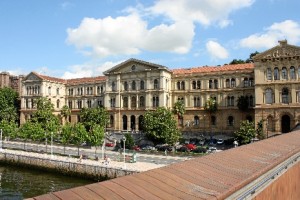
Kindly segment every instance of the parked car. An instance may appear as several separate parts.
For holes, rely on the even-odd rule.
[[[143,145],[142,150],[156,150],[154,146],[148,145],[144,146]]]
[[[104,144],[106,145],[104,146],[109,147],[114,147],[114,143],[110,142],[108,142]]]
[[[209,147],[207,152],[210,153],[218,151],[217,150],[217,148],[215,147]]]
[[[189,152],[190,150],[185,146],[183,146],[178,149],[176,150],[179,152]]]
[[[220,145],[224,144],[224,140],[222,139],[218,139],[217,142],[218,145]]]
[[[136,151],[140,151],[141,149],[139,146],[135,145],[135,147],[134,145],[132,149]]]
[[[186,147],[190,150],[188,151],[192,151],[196,149],[198,147],[194,144],[189,143],[191,144],[186,144],[185,147]]]

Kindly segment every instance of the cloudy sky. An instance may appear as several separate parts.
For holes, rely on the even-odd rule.
[[[278,40],[287,39],[289,44],[300,45],[300,16],[299,12],[300,0],[153,0],[72,0],[68,1],[58,0],[0,0],[0,70],[9,72],[16,75],[21,74],[27,74],[32,71],[55,77],[68,78],[86,77],[102,75],[102,72],[121,62],[130,58],[140,59],[169,67],[170,69],[195,67],[208,65],[213,66],[226,64],[235,59],[247,59],[251,53],[256,51],[261,52],[278,44]]]

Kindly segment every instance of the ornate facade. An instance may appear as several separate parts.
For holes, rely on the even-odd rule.
[[[245,119],[258,121],[263,120],[270,133],[281,132],[286,132],[295,126],[300,118],[300,87],[299,80],[300,76],[299,53],[299,47],[288,45],[286,41],[281,41],[279,45],[254,57],[254,63],[208,67],[208,66],[192,68],[177,69],[171,70],[164,66],[135,59],[130,59],[117,65],[104,73],[105,76],[64,80],[38,74],[33,72],[26,76],[23,82],[21,101],[21,123],[24,123],[35,109],[34,99],[41,96],[49,98],[55,106],[55,112],[58,116],[62,107],[66,104],[72,111],[69,121],[73,123],[80,121],[79,112],[82,107],[89,107],[104,106],[110,112],[110,122],[107,126],[107,130],[118,131],[137,131],[141,129],[141,123],[145,112],[163,106],[171,109],[177,100],[184,101],[186,112],[182,118],[178,120],[178,124],[182,131],[198,134],[207,133],[231,133],[239,128],[240,122]],[[210,116],[204,109],[205,102],[210,97],[215,98],[218,104],[218,110]],[[237,106],[237,100],[241,95],[248,99],[249,108],[246,112],[240,110]]]

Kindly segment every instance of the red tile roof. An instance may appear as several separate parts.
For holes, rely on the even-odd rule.
[[[106,78],[105,76],[89,77],[80,78],[70,79],[62,79],[48,76],[36,73],[37,72],[32,72],[37,76],[41,78],[41,79],[51,81],[65,84],[69,85],[73,85],[82,83],[83,84],[88,83],[92,83],[101,82],[106,80]]]
[[[264,174],[292,156],[300,152],[300,130],[289,133],[232,149],[196,158],[157,169],[152,170],[138,174],[130,175],[102,182],[44,195],[31,199],[91,199],[92,197],[96,199],[179,199],[223,199],[240,189]]]
[[[200,73],[219,72],[229,71],[242,70],[249,70],[254,69],[254,64],[252,63],[248,63],[244,64],[227,65],[219,66],[205,66],[192,68],[188,68],[176,69],[172,70],[172,71],[174,75],[179,74],[185,74]]]

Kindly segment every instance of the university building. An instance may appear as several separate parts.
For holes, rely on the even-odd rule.
[[[22,82],[20,122],[23,123],[30,118],[32,113],[36,109],[34,99],[41,97],[47,97],[54,105],[56,115],[60,115],[61,108],[66,105],[71,109],[72,113],[68,121],[75,123],[80,121],[79,112],[84,107],[92,107],[103,106],[109,111],[110,119],[107,129],[113,131],[141,131],[141,122],[146,111],[155,109],[162,106],[172,109],[175,103],[180,100],[184,102],[186,112],[182,118],[178,120],[178,125],[183,132],[195,134],[210,133],[216,133],[229,134],[238,129],[242,120],[258,121],[262,120],[269,134],[288,132],[300,121],[300,65],[299,61],[300,53],[300,47],[290,45],[285,41],[280,41],[278,46],[256,55],[253,59],[254,63],[217,66],[205,66],[192,68],[170,69],[168,67],[135,59],[130,59],[113,67],[105,72],[103,76],[87,78],[69,79],[61,79],[32,72],[25,77]],[[210,116],[204,109],[205,102],[210,97],[215,98],[218,104],[218,110]],[[240,110],[237,106],[237,100],[241,95],[248,99],[249,107],[247,111]]]

